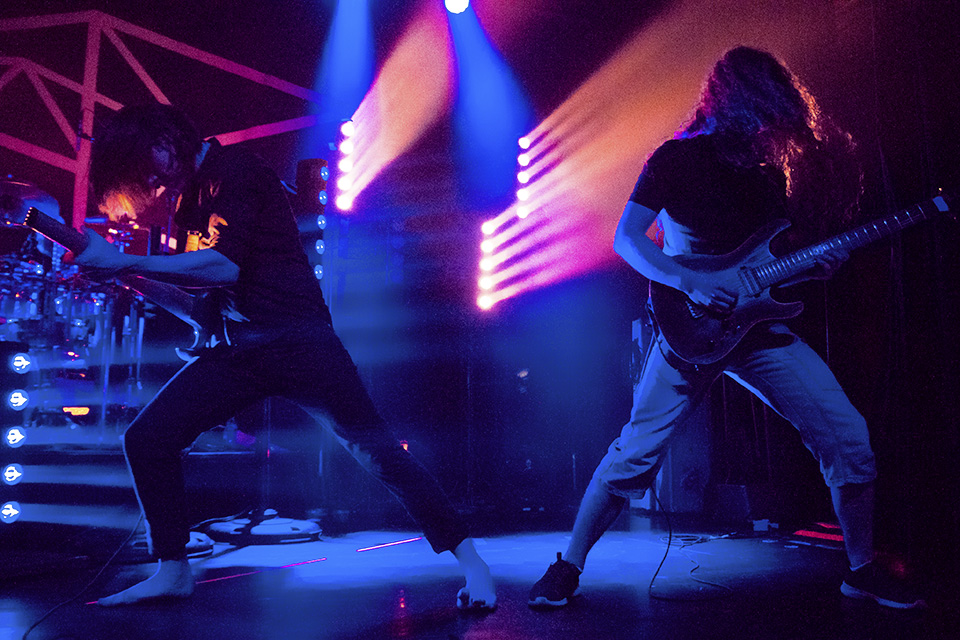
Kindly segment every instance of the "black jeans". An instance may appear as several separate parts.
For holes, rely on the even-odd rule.
[[[330,326],[320,323],[305,327],[290,327],[258,344],[210,350],[181,369],[131,423],[124,435],[124,449],[147,525],[152,553],[163,560],[180,556],[190,536],[183,508],[185,497],[181,450],[189,446],[201,433],[223,423],[248,406],[273,395],[291,400],[332,430],[358,461],[393,492],[423,531],[436,553],[453,549],[467,537],[466,525],[430,474],[399,444],[375,409],[359,377],[353,361]]]

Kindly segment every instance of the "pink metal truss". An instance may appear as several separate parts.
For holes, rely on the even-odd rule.
[[[80,131],[89,134],[94,128],[94,108],[98,103],[116,111],[124,105],[96,91],[102,39],[109,41],[154,98],[160,103],[171,104],[167,96],[120,38],[120,33],[142,40],[180,55],[253,82],[314,103],[320,103],[321,94],[199,49],[98,11],[79,12],[0,20],[0,32],[48,28],[76,24],[88,24],[82,83],[69,79],[27,58],[0,56],[0,91],[22,72],[30,81],[42,102],[76,153],[76,157],[70,157],[30,143],[8,134],[0,133],[0,145],[16,152],[75,174],[73,212],[86,212],[91,147],[89,138],[78,134],[71,122],[80,122]],[[227,145],[310,127],[318,123],[317,116],[304,116],[260,125],[236,131],[226,132],[216,136],[221,143]],[[80,114],[71,119],[64,113],[47,87],[47,82],[55,83],[81,95]],[[84,216],[74,214],[74,225],[82,226]]]

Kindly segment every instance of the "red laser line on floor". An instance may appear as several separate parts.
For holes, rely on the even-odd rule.
[[[287,568],[297,566],[318,562],[324,561],[328,558],[324,557],[321,558],[300,562],[284,565],[278,568]]]
[[[358,549],[355,551],[360,552],[383,548],[389,547],[421,540],[422,536],[419,537],[397,541],[373,546],[365,548]]]
[[[235,578],[261,573],[264,570],[258,570],[256,571],[242,573],[226,576],[204,580],[199,580],[194,584],[201,584],[232,579]]]
[[[806,530],[798,530],[793,535],[815,538],[840,542],[844,541],[843,535],[818,532]]]
[[[198,585],[202,584],[232,579],[262,573],[266,571],[284,569],[313,563],[327,561],[326,557],[303,561],[277,567],[241,573],[203,580],[199,580],[194,583]],[[97,600],[84,603],[87,605],[97,604]]]

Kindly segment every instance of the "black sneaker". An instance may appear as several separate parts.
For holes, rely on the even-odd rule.
[[[532,607],[561,607],[566,605],[571,597],[579,595],[579,577],[581,570],[574,565],[562,559],[561,555],[558,551],[556,562],[550,565],[542,578],[535,583],[531,590],[528,603]]]
[[[848,569],[845,579],[841,586],[841,593],[852,598],[873,600],[883,606],[901,609],[910,609],[926,607],[926,602],[914,593],[903,583],[887,573],[874,562],[871,562],[855,571]]]

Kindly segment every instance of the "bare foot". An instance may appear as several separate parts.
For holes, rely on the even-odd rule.
[[[495,586],[488,566],[478,554],[472,539],[466,538],[453,552],[458,561],[466,579],[466,585],[457,593],[457,607],[462,610],[493,611],[497,606],[497,599]]]
[[[102,598],[98,602],[99,606],[109,607],[125,605],[165,598],[185,598],[192,594],[195,582],[189,563],[185,558],[181,560],[160,560],[157,572],[149,578],[131,587],[116,594]]]

